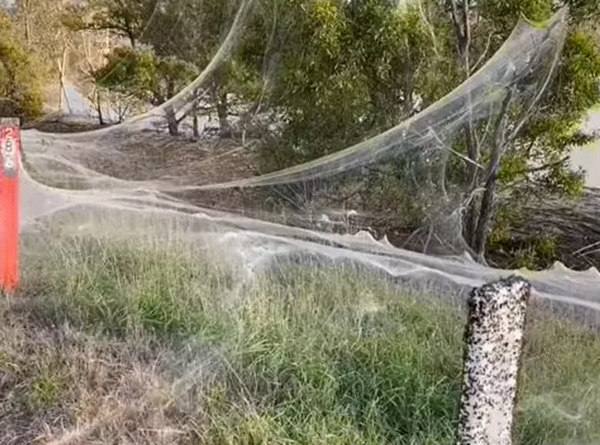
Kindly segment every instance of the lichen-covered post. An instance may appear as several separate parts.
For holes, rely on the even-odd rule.
[[[460,404],[457,445],[512,445],[514,411],[516,400],[518,376],[522,350],[527,307],[531,289],[530,284],[522,278],[513,276],[507,279],[498,281],[473,290],[470,297],[468,307],[468,322],[465,336],[466,346],[463,376],[463,385]]]

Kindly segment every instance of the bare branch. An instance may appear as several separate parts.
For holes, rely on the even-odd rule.
[[[507,113],[513,94],[514,90],[510,90],[507,94],[503,102],[501,110],[495,125],[494,134],[494,144],[490,161],[489,162],[485,190],[483,194],[479,216],[475,233],[474,244],[473,246],[478,256],[483,257],[487,235],[488,228],[491,220],[494,200],[497,183],[497,175],[502,149],[505,144],[505,136],[503,127],[507,118]]]
[[[484,62],[490,48],[493,35],[494,34],[490,33],[487,38],[486,45],[483,52],[478,59],[471,69],[472,72],[476,71],[480,65]]]

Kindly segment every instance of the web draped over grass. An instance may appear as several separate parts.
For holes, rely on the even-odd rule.
[[[3,440],[9,443],[19,434],[33,434],[34,426],[47,424],[52,438],[71,434],[95,443],[110,443],[118,437],[124,443],[184,443],[243,444],[332,443],[449,444],[454,442],[463,348],[464,311],[444,299],[407,292],[388,280],[376,278],[350,267],[310,266],[286,266],[235,292],[235,268],[204,253],[177,245],[135,245],[81,237],[47,240],[29,262],[21,297],[3,308],[1,371],[4,396],[1,400]],[[600,342],[595,332],[533,309],[530,315],[518,413],[518,435],[524,444],[593,443],[600,438],[599,400]]]

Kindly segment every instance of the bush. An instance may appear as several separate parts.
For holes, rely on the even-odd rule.
[[[34,61],[31,56],[25,50],[8,16],[0,11],[0,116],[17,116],[29,120],[37,117],[42,113],[43,101],[40,83]]]

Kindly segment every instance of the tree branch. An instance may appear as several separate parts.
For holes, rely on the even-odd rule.
[[[491,41],[494,34],[490,33],[486,42],[486,45],[484,50],[474,65],[472,66],[471,70],[474,71],[483,63],[491,45]]]
[[[504,123],[507,116],[507,111],[513,95],[513,90],[509,90],[503,102],[501,110],[494,129],[494,143],[491,158],[489,163],[485,188],[481,202],[481,206],[477,223],[473,247],[479,259],[483,260],[489,225],[491,220],[497,182],[497,176],[502,148],[505,143],[504,131],[502,129]]]

